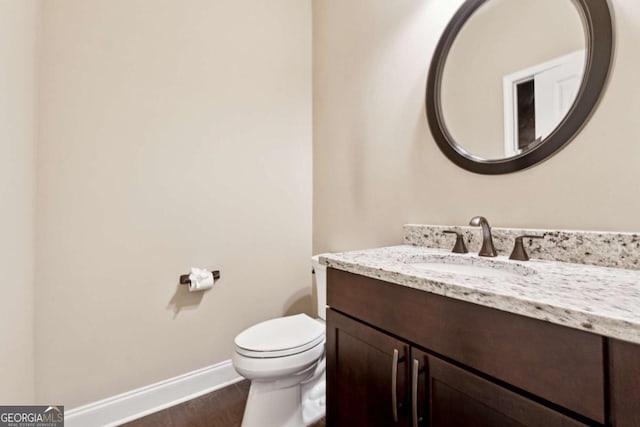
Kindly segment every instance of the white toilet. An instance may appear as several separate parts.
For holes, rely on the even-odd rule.
[[[283,317],[261,322],[241,332],[235,339],[235,350],[232,358],[234,367],[239,374],[250,380],[251,384],[241,427],[303,427],[314,423],[325,415],[325,327],[324,320],[326,316],[326,267],[319,264],[319,256],[313,256],[312,260],[315,273],[317,289],[317,308],[319,319],[314,319],[304,314]]]

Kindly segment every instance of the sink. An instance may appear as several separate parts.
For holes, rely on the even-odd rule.
[[[445,254],[440,255],[427,255],[416,257],[406,260],[406,264],[419,270],[445,274],[472,276],[491,278],[511,278],[531,275],[536,274],[535,270],[519,263],[499,258],[480,258],[476,256]]]
[[[471,265],[450,264],[444,263],[412,263],[411,266],[421,270],[427,270],[441,273],[452,274],[458,274],[472,276],[492,277],[499,278],[506,278],[521,275],[517,273],[489,267],[483,267]]]

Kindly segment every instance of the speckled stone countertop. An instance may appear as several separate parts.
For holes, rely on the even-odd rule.
[[[403,245],[340,253],[326,254],[321,257],[321,263],[330,267],[452,298],[606,336],[640,344],[640,271],[544,260],[512,261],[503,255],[496,258],[478,257],[474,251],[463,255],[451,254],[449,250],[410,245]],[[466,274],[434,271],[415,265],[424,262],[466,265],[486,268],[485,273]],[[496,269],[502,276],[496,277],[490,273]]]

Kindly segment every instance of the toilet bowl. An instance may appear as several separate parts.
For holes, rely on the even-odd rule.
[[[313,256],[312,260],[316,277],[318,311],[319,319],[314,319],[304,314],[282,317],[265,321],[250,327],[235,337],[235,349],[232,359],[233,366],[239,374],[251,381],[250,389],[241,427],[303,427],[314,423],[325,415],[325,328],[324,321],[326,313],[326,267],[319,264],[319,256]]]

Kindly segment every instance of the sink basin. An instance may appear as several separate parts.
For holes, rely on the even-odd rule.
[[[418,269],[433,271],[441,273],[488,277],[503,278],[518,276],[521,275],[512,271],[508,271],[487,267],[482,267],[471,265],[450,264],[442,263],[412,263],[411,266]]]
[[[512,278],[522,276],[526,276],[537,273],[534,269],[515,262],[504,259],[488,258],[480,258],[475,256],[459,255],[446,255],[429,255],[423,256],[418,259],[407,260],[407,264],[416,269],[443,274],[447,274],[473,276],[491,278]]]

